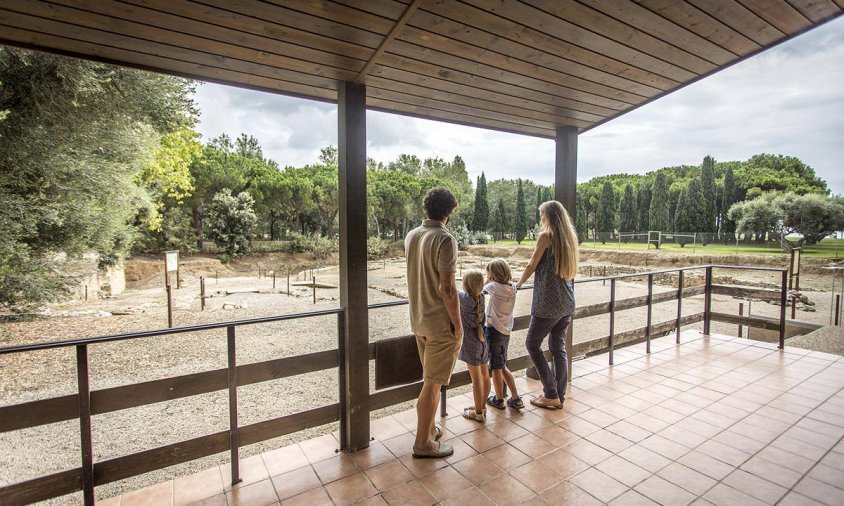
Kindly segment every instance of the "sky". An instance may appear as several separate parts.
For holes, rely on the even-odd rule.
[[[844,16],[794,39],[675,92],[579,136],[578,181],[614,173],[643,173],[667,166],[700,164],[707,153],[719,161],[744,160],[759,152],[799,157],[827,181],[833,193],[844,194]],[[405,153],[423,158],[437,156],[450,161],[457,154],[465,160],[472,181],[484,171],[488,180],[523,177],[545,185],[553,183],[554,141],[371,111],[367,115],[368,156],[386,163]],[[242,132],[257,137],[266,156],[282,165],[299,166],[316,162],[321,147],[337,144],[337,114],[336,105],[212,84],[201,84],[195,97],[202,112],[198,129],[206,141],[223,133],[236,137]]]

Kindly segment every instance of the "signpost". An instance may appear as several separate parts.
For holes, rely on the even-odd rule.
[[[168,327],[173,328],[173,310],[172,289],[170,281],[170,272],[176,272],[176,288],[179,289],[179,279],[178,250],[166,251],[164,259],[165,267],[165,287],[167,295],[167,303]]]

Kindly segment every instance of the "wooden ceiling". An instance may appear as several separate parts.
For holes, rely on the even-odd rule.
[[[571,125],[582,132],[842,14],[844,0],[340,0],[50,0],[0,0],[0,42],[217,82],[326,101],[336,101],[337,81],[355,81],[367,84],[367,105],[372,109],[553,139],[557,125]]]

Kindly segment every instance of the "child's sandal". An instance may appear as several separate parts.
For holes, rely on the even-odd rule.
[[[468,407],[463,409],[463,417],[467,419],[482,423],[486,421],[485,418],[485,413],[477,414],[474,407]]]
[[[489,396],[486,402],[489,405],[497,409],[501,410],[505,409],[504,399],[499,399],[494,395],[490,395],[492,396]]]
[[[520,397],[515,399],[511,398],[507,400],[507,405],[514,409],[518,409],[520,410],[525,408],[524,404],[521,398]]]

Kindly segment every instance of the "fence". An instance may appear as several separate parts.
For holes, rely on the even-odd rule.
[[[236,321],[0,348],[0,355],[5,355],[71,347],[76,349],[78,393],[0,407],[0,432],[9,432],[77,418],[80,424],[81,467],[71,469],[4,486],[0,490],[0,504],[14,504],[46,500],[82,490],[86,505],[94,505],[94,487],[225,451],[230,451],[232,483],[239,482],[239,447],[334,422],[340,421],[341,447],[345,449],[346,391],[345,350],[341,338],[336,349],[238,366],[236,362],[237,331],[239,327],[304,318],[337,315],[338,336],[343,336],[344,314],[342,309],[326,310]],[[703,333],[709,334],[712,320],[779,330],[779,347],[784,348],[787,270],[774,268],[704,265],[684,268],[575,280],[578,284],[610,281],[610,302],[578,307],[573,320],[609,314],[608,336],[572,345],[568,342],[569,356],[608,353],[608,363],[613,365],[613,353],[616,348],[644,342],[648,353],[652,338],[675,332],[678,344],[682,326],[703,322]],[[92,416],[222,390],[228,390],[230,422],[228,430],[98,462],[93,461]],[[109,342],[224,329],[226,333],[228,355],[226,368],[91,391],[89,385],[88,346]],[[308,410],[243,426],[238,425],[237,387],[334,368],[339,368],[339,402],[312,408]],[[780,319],[778,325],[764,319],[713,312],[711,300],[712,293],[745,296],[758,290],[713,284],[714,269],[732,269],[781,272]],[[369,393],[369,410],[375,410],[417,398],[422,385],[419,382]],[[643,327],[621,333],[615,331],[615,312],[647,306],[646,322]],[[616,300],[617,280],[647,279],[648,295]],[[652,305],[677,300],[676,319],[652,323]],[[654,277],[674,273],[679,277],[677,290],[653,294]],[[683,315],[683,298],[704,295],[704,312]],[[532,365],[530,357],[526,355],[508,360],[510,370],[522,370]],[[704,271],[704,284],[686,288],[686,272]],[[455,387],[472,383],[467,370],[453,375],[450,386]],[[370,310],[405,305],[407,300],[369,305]],[[525,330],[529,324],[530,316],[516,317],[514,330]],[[375,344],[370,342],[368,349],[369,360],[375,360]]]

